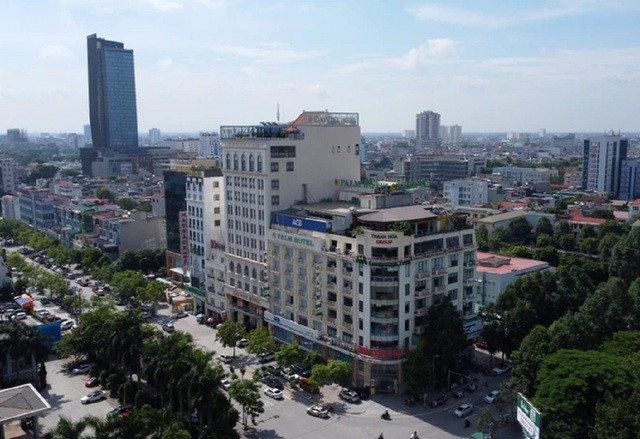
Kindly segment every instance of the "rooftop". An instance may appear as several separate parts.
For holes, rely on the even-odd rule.
[[[477,256],[478,264],[476,271],[480,273],[486,273],[502,275],[514,272],[530,271],[533,269],[543,269],[549,267],[548,263],[544,261],[522,258],[504,256],[481,251],[477,251]]]
[[[604,223],[608,220],[602,218],[598,218],[588,217],[583,215],[579,212],[574,212],[570,214],[571,218],[569,221],[569,223],[598,225]]]
[[[529,212],[522,210],[518,210],[516,211],[512,211],[490,216],[483,219],[478,220],[478,223],[488,223],[492,224],[508,220],[516,219],[520,217],[526,216]]]
[[[7,389],[0,390],[0,424],[5,424],[11,421],[25,418],[40,414],[50,410],[51,406],[30,383],[23,385]]]
[[[390,223],[402,221],[416,221],[437,218],[437,215],[432,212],[429,208],[419,205],[408,206],[385,209],[361,216],[357,219],[361,222],[382,223]]]

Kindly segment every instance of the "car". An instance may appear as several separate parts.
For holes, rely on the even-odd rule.
[[[221,361],[226,364],[228,364],[232,362],[233,361],[233,357],[229,355],[224,354],[220,354],[219,357],[220,361]]]
[[[454,398],[459,398],[464,396],[464,390],[461,388],[457,388],[452,391],[451,394]]]
[[[468,403],[464,403],[457,407],[457,409],[453,412],[453,416],[458,417],[456,418],[461,418],[469,414],[473,410],[473,406]]]
[[[83,363],[76,366],[76,367],[71,370],[71,374],[74,375],[78,375],[88,373],[91,368],[91,364],[85,363]]]
[[[287,367],[287,368],[282,369],[280,372],[280,376],[284,379],[288,381],[289,381],[296,375],[293,371],[292,369]]]
[[[491,404],[492,403],[494,403],[500,396],[501,392],[498,390],[494,390],[492,391],[484,397],[484,401]]]
[[[338,396],[342,399],[349,402],[356,403],[360,401],[360,398],[357,392],[350,390],[343,389],[339,394]]]
[[[292,366],[293,371],[301,377],[308,378],[311,376],[311,370],[307,369],[306,370],[303,366],[299,364],[296,364]]]
[[[51,314],[51,312],[49,310],[45,309],[39,309],[35,311],[35,313],[38,317],[43,318],[46,316]]]
[[[67,320],[62,320],[60,324],[61,330],[64,331],[72,329],[74,325],[74,323],[72,320],[66,319]]]
[[[106,416],[108,418],[119,415],[124,416],[128,416],[133,409],[133,406],[130,404],[123,404],[119,406],[108,412]]]
[[[98,377],[89,377],[85,382],[85,387],[89,387],[89,388],[97,386],[99,384],[99,380]]]
[[[249,341],[246,339],[244,338],[240,340],[236,343],[236,346],[239,348],[244,348],[248,345]]]
[[[222,388],[226,391],[228,391],[230,387],[230,380],[225,378],[226,379],[222,379],[220,383]]]
[[[279,376],[280,374],[281,369],[275,365],[267,365],[265,368],[266,371],[271,374],[275,376]]]
[[[174,318],[177,319],[185,318],[189,316],[189,314],[185,311],[181,311],[183,312],[179,312],[175,314],[174,313]]]
[[[271,374],[265,370],[259,370],[255,373],[257,373],[258,379],[262,382],[267,379],[270,378],[271,378]]]
[[[273,388],[269,387],[264,390],[264,394],[272,398],[277,400],[281,400],[285,398],[284,397],[282,391],[276,388]]]
[[[302,390],[303,390],[310,393],[315,394],[319,393],[320,391],[319,387],[314,384],[310,381],[310,379],[303,377],[302,377],[298,380],[298,384]]]
[[[511,370],[511,366],[507,364],[502,365],[504,366],[498,366],[493,368],[492,371],[492,375],[497,376],[505,374]]]
[[[99,390],[97,391],[93,391],[81,398],[81,403],[84,404],[88,404],[94,402],[103,400],[107,398],[107,395],[105,391]]]
[[[318,404],[310,407],[307,410],[307,414],[311,415],[312,416],[321,418],[325,419],[329,418],[329,413],[322,405]]]
[[[15,320],[23,320],[27,318],[27,316],[26,312],[22,311],[18,311],[12,315],[12,318]]]
[[[61,318],[52,314],[48,314],[50,315],[46,315],[44,318],[47,322],[51,322],[60,321],[61,319]],[[79,314],[79,312],[75,313],[78,314]]]
[[[171,298],[174,298],[179,296],[180,294],[177,292],[171,292],[167,295]]]
[[[260,363],[264,363],[272,361],[276,360],[275,359],[275,354],[273,353],[264,353],[266,354],[261,354],[258,356],[258,360]]]
[[[101,297],[105,295],[106,293],[104,288],[100,287],[95,291],[95,294]]]
[[[195,315],[196,319],[196,322],[199,324],[204,324],[206,319],[204,314],[200,314],[202,313]]]
[[[166,332],[172,332],[176,329],[175,328],[173,323],[166,323],[162,325],[162,329]]]
[[[474,345],[478,348],[483,350],[487,350],[489,346],[488,345],[486,341],[479,339],[474,342]]]

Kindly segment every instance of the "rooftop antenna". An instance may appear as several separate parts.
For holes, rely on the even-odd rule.
[[[279,102],[277,105],[277,112],[276,114],[277,118],[277,122],[280,123],[280,111]]]

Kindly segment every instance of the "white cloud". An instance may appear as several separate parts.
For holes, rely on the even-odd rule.
[[[525,23],[595,13],[602,13],[606,10],[627,10],[637,8],[639,4],[628,1],[615,1],[599,2],[592,0],[565,0],[556,3],[553,7],[547,7],[525,10],[515,15],[495,14],[489,14],[456,7],[442,6],[430,3],[407,8],[407,11],[422,21],[431,21],[449,24],[465,26],[504,27],[521,25]]]
[[[411,49],[405,54],[395,58],[385,58],[371,59],[343,66],[338,70],[343,73],[351,73],[363,70],[386,68],[392,68],[404,70],[411,70],[421,66],[426,65],[436,59],[445,57],[456,52],[457,48],[456,44],[451,38],[439,38],[428,40],[420,46]]]
[[[156,64],[160,67],[165,68],[167,68],[173,65],[173,60],[169,57],[167,57],[163,59],[158,61]]]
[[[217,45],[212,47],[212,50],[218,53],[243,58],[248,58],[257,63],[268,64],[277,64],[288,63],[317,57],[327,53],[323,51],[296,51],[291,49],[286,45],[282,43],[264,43],[260,45],[263,47],[253,48],[240,46],[224,45]]]
[[[46,46],[41,49],[39,55],[40,59],[47,61],[55,62],[62,61],[70,59],[73,55],[70,49],[64,46],[56,45],[49,45],[51,46]]]

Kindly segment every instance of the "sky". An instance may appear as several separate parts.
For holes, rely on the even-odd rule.
[[[640,131],[640,0],[440,0],[436,1],[370,0],[269,1],[263,0],[3,0],[0,21],[0,133],[9,128],[25,128],[29,132],[79,132],[89,122],[87,80],[86,37],[91,34],[124,43],[125,47],[134,50],[139,132],[155,127],[167,132],[217,131],[220,125],[250,124],[276,120],[276,107],[280,104],[281,121],[293,120],[303,109],[359,113],[362,132],[398,132],[415,128],[415,114],[428,109],[440,113],[442,125],[460,124],[464,132],[538,131],[563,132]]]

